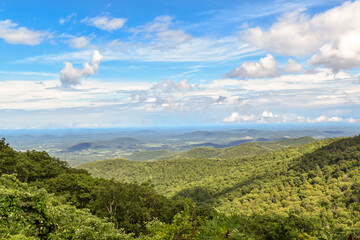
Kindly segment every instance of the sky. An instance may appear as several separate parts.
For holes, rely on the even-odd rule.
[[[81,1],[4,0],[0,2],[0,129],[26,129],[189,126],[269,123],[290,124],[360,124],[360,1],[320,0],[287,1],[283,0],[185,0]]]

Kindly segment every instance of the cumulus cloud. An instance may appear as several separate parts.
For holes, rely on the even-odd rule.
[[[358,32],[351,32],[338,37],[338,38],[326,44],[320,48],[319,52],[312,56],[308,63],[315,65],[321,65],[327,67],[331,69],[336,73],[343,69],[349,69],[353,68],[360,67],[360,28]]]
[[[145,103],[147,104],[146,110],[153,111],[162,111],[177,110],[182,111],[187,104],[190,100],[186,94],[194,89],[195,85],[190,84],[187,79],[183,79],[183,80],[179,82],[175,82],[169,79],[168,80],[155,83],[149,89],[140,91],[133,91],[132,100]]]
[[[259,27],[248,29],[242,32],[242,38],[258,47],[263,48],[275,53],[294,56],[305,56],[317,54],[308,62],[315,65],[323,65],[330,68],[335,72],[341,69],[348,69],[356,67],[360,67],[359,53],[360,45],[359,37],[360,33],[360,0],[352,1],[348,1],[339,6],[319,14],[317,14],[312,17],[304,13],[304,9],[282,15],[269,29],[263,29]]]
[[[256,116],[253,114],[247,114],[243,115],[237,112],[233,112],[230,116],[224,118],[223,121],[225,123],[246,122],[251,122],[268,123],[283,122],[285,121],[284,118],[283,118],[276,114],[274,114],[270,111],[268,110],[264,110],[260,115]]]
[[[255,120],[256,118],[253,114],[249,115],[242,115],[237,112],[233,112],[230,116],[224,118],[223,121],[224,123],[228,123],[243,122],[250,122]]]
[[[297,63],[295,60],[291,59],[290,58],[285,66],[282,70],[286,73],[299,73],[303,71],[302,65]]]
[[[81,79],[95,74],[98,70],[103,57],[98,50],[95,50],[92,59],[91,64],[87,63],[87,62],[83,64],[83,69],[78,69],[73,67],[72,63],[68,62],[64,62],[65,67],[60,71],[60,80],[62,84],[63,87],[69,87],[74,86],[80,84]]]
[[[99,17],[90,18],[86,18],[81,21],[82,22],[90,26],[93,26],[106,31],[112,31],[117,30],[123,27],[127,19],[121,18],[110,18],[106,16],[97,16]]]
[[[49,35],[47,32],[37,31],[30,30],[25,27],[19,27],[18,24],[14,23],[11,20],[7,19],[9,20],[0,21],[0,37],[8,43],[13,44],[35,45],[39,44],[43,41],[45,37]]]
[[[246,122],[252,122],[267,123],[272,122],[270,123],[278,122],[282,122],[285,120],[279,116],[280,115],[274,114],[268,110],[264,110],[260,115],[256,116],[253,114],[247,114],[243,115],[237,112],[233,112],[230,116],[224,118],[223,121],[225,123]]]
[[[267,54],[267,56],[262,58],[257,62],[254,62],[246,61],[236,68],[234,69],[229,73],[225,75],[225,77],[234,78],[254,78],[271,77],[275,77],[280,75],[279,71],[278,64],[271,54]]]
[[[341,122],[354,123],[358,122],[355,119],[351,118],[346,118],[346,119],[339,117],[335,116],[330,118],[325,115],[322,115],[316,118],[309,118],[311,117],[306,118],[306,122],[309,123],[315,123],[332,122]]]
[[[281,117],[277,114],[275,114],[268,110],[264,110],[261,115],[258,117],[258,121],[256,122],[265,123],[270,123],[285,122],[286,120],[282,117]]]
[[[82,37],[84,36],[80,37],[75,37],[70,39],[69,42],[69,46],[73,48],[78,49],[87,47],[90,43],[90,39],[86,37]]]

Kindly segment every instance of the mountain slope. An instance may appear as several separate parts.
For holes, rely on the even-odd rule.
[[[302,145],[316,141],[316,140],[310,137],[300,137],[302,138],[290,139],[286,139],[277,141],[255,142],[238,144],[237,146],[227,147],[222,148],[202,147],[196,147],[187,151],[180,153],[173,152],[164,150],[152,151],[144,151],[132,154],[125,157],[128,159],[138,161],[161,159],[161,160],[176,159],[192,158],[199,159],[211,158],[232,159],[262,154],[275,150],[277,150],[292,146],[298,146]]]
[[[116,159],[97,161],[80,165],[78,168],[82,168],[87,170],[94,176],[98,177],[113,178],[123,181],[131,182],[133,181],[142,182],[150,180],[154,183],[158,191],[168,196],[173,196],[183,190],[196,187],[207,186],[211,192],[229,187],[234,183],[243,179],[246,179],[251,176],[253,171],[257,171],[266,167],[277,163],[272,159],[278,159],[278,161],[289,161],[293,158],[302,156],[335,140],[327,139],[298,147],[281,150],[276,152],[272,152],[255,157],[232,159],[217,159],[213,158],[205,159],[191,159],[187,158],[162,161],[142,162],[135,162],[123,159]],[[232,149],[228,150],[232,153]]]
[[[142,162],[132,162],[128,160],[106,160],[83,165],[91,173],[98,176],[106,175],[127,181],[142,181],[151,179],[159,191],[175,198],[189,197],[199,205],[212,206],[219,212],[227,215],[234,214],[224,222],[222,217],[209,221],[202,226],[203,232],[221,231],[219,226],[227,226],[233,232],[250,234],[248,236],[259,236],[253,239],[312,239],[342,239],[348,239],[351,233],[357,240],[360,236],[360,136],[351,138],[339,139],[327,139],[297,147],[292,147],[256,156],[230,160],[212,159],[178,159],[166,161]],[[197,239],[209,239],[205,237]]]

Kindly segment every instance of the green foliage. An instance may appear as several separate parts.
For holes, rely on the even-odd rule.
[[[129,231],[138,234],[145,231],[146,223],[156,218],[164,222],[171,222],[172,218],[176,213],[178,209],[174,202],[157,193],[152,186],[147,183],[144,183],[140,185],[119,183],[115,181],[105,181],[95,189],[94,193],[95,195],[94,200],[87,206],[97,215],[103,217],[109,217],[116,225]]]
[[[35,187],[31,187],[27,184],[19,182],[14,175],[3,175],[0,179],[0,238],[3,239],[130,239],[131,235],[126,235],[120,230],[115,230],[114,225],[94,216],[85,210],[79,210],[72,206],[66,205],[59,199],[49,194],[43,189],[38,189]]]
[[[153,240],[171,239],[177,240],[184,239],[196,239],[199,229],[198,229],[201,219],[195,212],[194,208],[190,209],[188,204],[185,209],[175,215],[173,220],[171,224],[167,224],[162,222],[157,219],[155,219],[147,224],[148,235],[142,238],[145,239],[155,239]]]
[[[203,159],[209,158],[226,159],[237,159],[249,156],[261,155],[274,150],[279,150],[288,147],[293,147],[302,145],[313,142],[316,140],[308,136],[295,139],[286,139],[277,141],[259,142],[244,143],[233,147],[221,148],[217,148],[217,149],[205,147],[200,147],[194,148],[185,152],[169,158],[173,158],[180,159],[188,158]]]
[[[7,173],[8,174],[15,173],[21,181],[30,183],[29,185],[40,188],[45,188],[47,191],[63,198],[69,203],[81,209],[89,209],[91,213],[103,218],[107,218],[114,223],[117,228],[123,228],[128,232],[139,234],[145,230],[147,222],[155,218],[167,223],[171,222],[174,215],[184,207],[180,202],[176,202],[161,195],[156,192],[153,185],[146,183],[139,184],[133,183],[127,183],[110,180],[95,178],[91,177],[84,169],[72,169],[68,167],[66,163],[51,157],[45,152],[28,151],[24,153],[15,151],[5,143],[4,138],[0,143],[0,162],[1,166],[0,171],[1,174]]]
[[[167,150],[154,150],[152,151],[146,151],[136,152],[130,155],[126,156],[126,160],[127,159],[135,161],[146,161],[148,160],[170,158],[178,153]]]
[[[210,201],[213,196],[225,193],[240,184],[244,184],[244,192],[249,181],[252,181],[254,175],[263,174],[262,170],[269,170],[272,166],[285,161],[291,161],[292,158],[299,157],[331,142],[331,139],[313,143],[296,148],[292,148],[257,156],[244,158],[228,159],[174,159],[165,161],[137,162],[121,159],[117,159],[97,161],[81,165],[78,167],[89,171],[92,175],[97,177],[112,178],[122,181],[131,182],[135,181],[142,182],[150,180],[155,185],[157,190],[161,193],[172,197],[176,196],[191,197],[197,201],[193,196],[199,193],[199,198],[206,198]],[[300,138],[297,140],[286,140],[287,144],[306,141],[307,138]],[[227,150],[233,152],[234,147]],[[278,146],[276,142],[272,143]]]
[[[292,146],[297,143],[290,140],[282,140],[282,144],[267,142],[263,143],[262,147],[279,150],[243,158],[229,157],[236,155],[237,147],[224,150],[229,158],[225,159],[210,158],[198,159],[174,159],[165,161],[135,162],[120,159],[101,161],[83,165],[84,169],[69,169],[65,163],[51,157],[45,152],[30,151],[23,153],[12,150],[4,141],[0,142],[0,193],[0,238],[20,239],[121,239],[137,238],[145,240],[156,239],[308,239],[346,240],[351,233],[355,239],[360,239],[360,136],[351,138],[335,139],[327,139],[296,147]],[[193,151],[208,157],[217,151],[200,148]],[[22,183],[7,173],[17,173],[20,180],[29,184]],[[155,188],[173,198],[172,200],[157,193]],[[86,170],[99,177],[108,177],[113,179],[94,178],[88,174]],[[130,232],[135,235],[127,235],[122,232]],[[291,146],[284,150],[282,146]],[[302,138],[299,142],[308,140]]]
[[[276,150],[282,149],[288,147],[293,147],[302,145],[313,142],[316,140],[308,136],[295,139],[287,139],[276,141],[253,142],[249,143],[245,143],[232,147],[217,148],[203,147],[196,147],[187,151],[180,153],[172,151],[166,150],[142,151],[134,153],[124,157],[127,159],[135,161],[159,160],[180,159],[184,159],[188,158],[195,159],[205,159],[209,158],[226,159],[236,159],[248,156],[252,156],[257,155],[264,154],[271,151]]]
[[[9,174],[16,173],[18,179],[24,182],[31,182],[40,179],[41,181],[52,178],[62,173],[71,172],[88,173],[84,170],[80,171],[76,169],[70,169],[67,163],[56,158],[51,157],[48,153],[35,151],[18,152],[12,149],[9,145],[5,143],[4,137],[0,142],[0,175],[5,174]]]
[[[144,162],[133,162],[125,160],[115,160],[99,161],[82,166],[94,175],[102,176],[107,175],[129,181],[144,181],[151,179],[159,191],[175,198],[189,197],[195,201],[201,206],[212,206],[219,212],[226,215],[221,215],[225,222],[213,218],[201,224],[195,239],[222,239],[225,235],[229,238],[238,239],[346,239],[351,232],[356,239],[360,237],[360,206],[359,202],[360,172],[360,136],[352,138],[340,139],[327,139],[304,145],[271,152],[261,155],[239,159],[180,159],[164,161]],[[232,219],[236,222],[230,226],[225,219]],[[231,217],[234,212],[237,216]]]

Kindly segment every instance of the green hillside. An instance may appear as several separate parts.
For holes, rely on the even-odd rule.
[[[211,192],[229,187],[234,183],[252,176],[253,172],[272,165],[277,164],[273,159],[277,161],[289,161],[293,158],[301,156],[333,141],[330,139],[315,142],[295,148],[294,147],[254,157],[231,159],[204,158],[192,159],[188,158],[163,161],[141,162],[136,162],[124,159],[116,159],[97,161],[81,165],[77,168],[87,169],[94,177],[114,178],[118,180],[129,182],[135,181],[140,182],[151,180],[155,185],[159,192],[168,196],[174,196],[183,190],[198,187],[206,186],[211,189]],[[215,153],[232,154],[240,149],[247,149],[248,144],[241,144],[240,146],[224,149],[212,149],[206,153]],[[281,148],[281,146],[275,142],[268,142],[263,144],[273,148]],[[292,144],[297,141],[301,142],[305,139],[286,141],[287,144]],[[200,157],[201,151],[196,150]],[[203,154],[207,157],[211,154]]]
[[[197,147],[181,153],[174,152],[166,150],[148,151],[143,151],[132,154],[126,157],[126,159],[137,161],[155,160],[158,159],[162,160],[175,159],[193,158],[198,159],[210,158],[233,159],[249,156],[263,154],[275,150],[277,150],[292,146],[298,146],[313,142],[316,140],[310,137],[300,137],[302,138],[291,139],[287,139],[276,141],[270,141],[256,142],[246,143],[240,144],[236,146],[223,148]]]
[[[0,143],[0,239],[128,239],[135,235],[139,235],[147,231],[147,223],[156,219],[164,224],[170,224],[174,216],[190,206],[186,202],[169,199],[157,193],[152,185],[148,183],[137,184],[120,182],[98,178],[93,178],[85,170],[69,168],[67,163],[50,156],[45,152],[30,151],[20,152],[14,150],[2,139]],[[197,215],[198,209],[192,206],[192,210]]]
[[[152,151],[146,151],[136,152],[130,155],[126,156],[127,159],[135,161],[146,161],[156,159],[166,158],[170,158],[178,153],[167,150],[154,150]]]
[[[360,191],[360,136],[352,138],[342,139],[327,139],[296,147],[292,147],[256,156],[239,159],[180,159],[164,161],[146,162],[135,162],[119,159],[100,161],[81,165],[95,176],[106,176],[128,181],[144,181],[150,179],[161,193],[174,198],[188,197],[194,200],[199,205],[211,206],[221,213],[239,215],[234,220],[237,224],[238,232],[246,232],[252,236],[262,233],[268,237],[258,239],[285,239],[289,232],[278,235],[287,226],[291,229],[302,226],[303,231],[328,231],[333,233],[334,238],[318,233],[319,238],[313,239],[346,239],[345,235],[352,233],[356,236],[360,236]],[[298,234],[288,239],[310,239],[308,234]],[[215,219],[216,226],[223,224],[221,219]],[[207,222],[203,227],[214,227]],[[268,235],[269,231],[278,232],[273,235]]]
[[[301,137],[303,138],[292,139],[288,139],[276,141],[262,142],[257,142],[245,143],[232,147],[215,149],[202,147],[192,149],[176,156],[176,158],[210,158],[233,159],[241,158],[243,157],[263,154],[275,150],[277,150],[292,146],[298,146],[313,142],[316,140],[309,137]]]
[[[1,139],[0,144],[0,205],[0,238],[7,239],[136,239],[140,240],[171,239],[194,239],[198,240],[233,239],[273,240],[280,239],[332,239],[360,239],[360,136],[351,138],[326,139],[295,147],[291,147],[259,155],[236,159],[176,159],[165,161],[139,162],[117,159],[84,164],[93,175],[105,175],[109,178],[117,177],[120,181],[95,178],[89,175],[86,170],[69,168],[66,163],[51,157],[45,152],[28,151],[24,152],[16,152]],[[158,194],[148,180],[152,181],[157,189],[171,198]],[[128,183],[134,180],[145,183]]]

